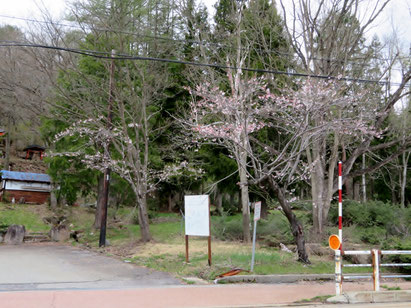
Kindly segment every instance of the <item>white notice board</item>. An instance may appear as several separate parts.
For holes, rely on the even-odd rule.
[[[209,199],[209,195],[190,195],[184,197],[185,205],[185,235],[196,236],[210,236],[210,218]]]

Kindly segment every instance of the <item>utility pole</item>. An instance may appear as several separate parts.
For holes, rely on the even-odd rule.
[[[107,217],[108,199],[109,193],[110,175],[111,171],[109,167],[106,167],[104,173],[103,196],[102,205],[100,214],[101,219],[99,245],[101,247],[106,245],[106,233]],[[110,71],[109,82],[108,109],[107,120],[107,128],[110,132],[112,128],[112,106],[113,102],[114,82],[114,60],[115,50],[112,50],[111,55]],[[108,140],[104,149],[104,159],[106,163],[109,159],[109,154],[110,140]]]

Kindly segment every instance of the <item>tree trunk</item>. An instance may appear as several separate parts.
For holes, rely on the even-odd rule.
[[[172,193],[170,192],[168,196],[168,212],[170,212],[171,213],[173,208],[174,208],[175,203],[174,202]]]
[[[223,205],[222,207],[223,201],[223,194],[217,189],[215,202],[216,204],[217,210],[220,216],[222,216],[224,214]]]
[[[141,233],[141,237],[143,242],[148,242],[151,240],[151,236],[149,228],[149,220],[147,206],[147,202],[145,193],[142,193],[138,201],[138,219]]]
[[[401,183],[400,202],[402,208],[405,208],[405,192],[407,180],[407,173],[408,161],[410,156],[410,152],[404,152],[402,155],[402,172]]]
[[[354,182],[354,200],[357,201],[361,201],[360,194],[360,184],[358,182]]]
[[[55,211],[57,208],[57,199],[55,191],[55,184],[53,183],[51,187],[50,198],[50,207],[52,211]]]
[[[323,236],[323,229],[328,217],[329,209],[330,209],[333,191],[334,176],[338,159],[338,139],[336,134],[335,136],[331,153],[329,157],[328,168],[327,167],[324,155],[325,150],[323,149],[324,145],[319,141],[314,142],[312,151],[313,155],[313,158],[309,158],[313,163],[313,168],[311,178],[313,206],[313,217],[314,233],[319,236]]]
[[[302,262],[306,264],[312,264],[309,260],[308,255],[305,248],[305,243],[303,227],[293,212],[285,197],[283,190],[279,186],[277,182],[271,178],[269,180],[270,184],[276,195],[285,215],[289,222],[291,230],[297,246],[298,257],[298,261]]]
[[[261,218],[266,219],[268,216],[268,208],[267,204],[266,199],[262,199],[261,204]]]
[[[362,176],[362,200],[364,204],[367,200],[366,189],[366,176],[364,173]],[[365,154],[363,154],[362,157],[362,169],[365,169],[366,167]]]
[[[6,140],[5,155],[4,166],[4,170],[10,170],[10,153],[11,141],[10,137],[11,125],[11,121],[10,117],[7,117],[7,125]]]
[[[348,200],[354,200],[354,189],[353,184],[354,186],[354,180],[351,178],[350,178],[346,180],[344,184],[345,192]]]
[[[104,197],[104,174],[100,174],[98,178],[97,197],[96,207],[95,216],[95,220],[93,226],[93,228],[98,229],[100,229],[101,225],[101,210],[103,205]]]
[[[321,170],[323,168],[316,166],[312,171],[311,179],[313,207],[312,206],[313,216],[313,229],[314,233],[318,235],[322,233],[322,216],[324,205],[323,203],[324,181]],[[320,164],[320,162],[317,162],[316,165]]]
[[[247,154],[245,151],[241,153],[241,161],[239,167],[240,182],[241,200],[242,207],[243,229],[243,239],[245,243],[251,242],[250,225],[250,221],[249,200],[248,181],[246,172],[245,168],[247,159]]]
[[[324,180],[324,169],[321,161],[320,152],[320,146],[318,141],[313,142],[312,150],[308,149],[306,150],[308,158],[309,164],[313,166],[310,179],[311,183],[312,204],[313,224],[313,229],[314,233],[318,235],[322,233],[322,224],[323,202]]]

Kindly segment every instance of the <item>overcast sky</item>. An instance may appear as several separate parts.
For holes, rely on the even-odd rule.
[[[400,39],[403,51],[407,51],[410,47],[411,43],[411,1],[407,0],[392,0],[381,16],[375,21],[374,26],[367,34],[368,38],[372,38],[376,33],[382,42],[385,36],[389,36],[392,32],[394,27]],[[5,16],[21,18],[39,19],[42,14],[42,10],[47,10],[56,18],[64,16],[66,4],[65,3],[72,0],[8,0],[6,5],[0,6],[0,24],[10,24],[24,27],[26,22],[19,20],[5,17]],[[216,0],[203,0],[211,10]],[[287,3],[293,0],[286,0]],[[375,0],[368,0],[372,2]]]
[[[371,37],[376,33],[382,40],[384,35],[389,35],[392,31],[392,23],[395,27],[397,32],[403,41],[404,45],[409,47],[411,40],[411,2],[408,0],[392,0],[384,12],[375,23],[375,27],[367,34]],[[31,18],[40,18],[41,14],[41,8],[46,9],[55,17],[63,16],[65,11],[65,4],[68,0],[8,0],[6,5],[0,5],[0,15],[4,15],[12,17]],[[21,25],[25,23],[23,22],[11,19],[1,16],[0,19],[1,24],[6,24]],[[209,9],[216,0],[203,0],[207,5]]]

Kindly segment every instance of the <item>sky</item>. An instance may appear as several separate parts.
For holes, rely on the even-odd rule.
[[[376,20],[375,25],[368,34],[370,38],[375,34],[377,34],[381,40],[392,32],[392,25],[394,25],[403,45],[406,50],[410,47],[411,41],[411,1],[407,0],[392,0],[381,16]],[[21,26],[24,26],[25,22],[4,17],[5,16],[24,18],[38,19],[41,17],[41,13],[45,8],[55,17],[59,17],[64,16],[66,4],[65,3],[72,0],[2,0],[2,2],[7,1],[7,5],[0,5],[0,24],[9,24]],[[212,10],[212,6],[217,0],[203,0],[206,4],[208,8]],[[292,0],[286,0],[286,2],[290,2]],[[375,0],[369,0],[372,2]]]
[[[379,36],[380,41],[384,42],[384,38],[390,36],[394,27],[399,39],[400,44],[402,51],[408,54],[411,47],[411,0],[392,0],[375,22],[373,26],[366,35],[369,40],[375,35]],[[59,19],[63,17],[67,11],[66,3],[76,1],[74,0],[0,0],[2,2],[7,1],[7,5],[0,5],[0,25],[9,24],[18,26],[22,28],[27,27],[27,22],[15,18],[37,19],[41,20],[42,12],[47,11],[55,18]],[[213,5],[217,0],[202,0],[210,10],[208,11],[214,11]],[[376,0],[363,0],[367,3],[372,3]],[[367,10],[363,5],[363,14],[366,14]],[[287,4],[293,0],[283,0]],[[281,12],[279,4],[277,4],[277,9]],[[279,3],[279,0],[275,2]]]

